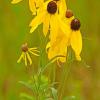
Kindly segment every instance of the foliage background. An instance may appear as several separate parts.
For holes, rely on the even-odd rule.
[[[40,40],[39,42],[40,35],[37,31],[33,34],[29,34],[29,22],[31,21],[32,17],[31,13],[28,9],[28,0],[24,0],[20,3],[16,5],[12,5],[10,0],[0,0],[0,100],[18,100],[19,98],[19,93],[27,90],[19,84],[18,83],[19,80],[28,80],[28,79],[32,73],[32,69],[37,67],[38,59],[39,58],[33,57],[33,62],[34,60],[33,67],[26,69],[23,63],[19,64],[16,63],[17,60],[21,52],[19,52],[20,50],[20,45],[25,42],[26,42],[26,39],[30,45],[31,46],[41,46]],[[72,64],[71,72],[70,73],[66,82],[66,95],[71,96],[76,96],[75,100],[100,100],[100,43],[100,4],[100,0],[68,0],[68,8],[72,9],[76,17],[80,19],[82,24],[81,31],[82,31],[83,39],[83,46],[82,57],[90,67],[91,68],[86,68],[88,67],[84,65],[86,64],[81,64],[76,62]],[[58,68],[58,73],[60,69],[62,68]],[[59,72],[58,77],[61,76]]]

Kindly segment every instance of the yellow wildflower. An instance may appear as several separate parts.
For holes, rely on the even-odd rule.
[[[29,0],[29,5],[30,11],[34,14],[32,15],[36,15],[37,9],[37,8],[41,7],[44,1],[45,0]],[[21,2],[23,0],[12,0],[12,2],[10,3],[15,4]]]
[[[67,27],[61,24],[63,24],[60,18],[60,16],[63,14],[59,12],[61,12],[61,9],[63,13],[63,9],[66,9],[65,0],[49,0],[47,1],[43,4],[43,7],[39,9],[37,16],[31,21],[30,26],[31,28],[30,33],[32,33],[38,26],[39,25],[42,23],[43,23],[43,32],[45,36],[47,35],[49,28],[50,30],[50,34],[52,34],[51,38],[52,37],[55,38],[58,30],[58,27],[61,27],[62,30],[65,31],[65,27]]]
[[[28,46],[27,43],[23,44],[21,49],[22,49],[22,53],[18,60],[17,63],[20,63],[22,59],[25,61],[25,65],[27,66],[29,60],[30,65],[32,64],[32,60],[30,56],[30,54],[36,55],[35,56],[39,56],[37,53],[39,53],[39,51],[37,50],[37,48],[28,48]],[[29,53],[30,53],[30,54]]]
[[[59,57],[55,60],[62,62],[66,62],[67,51],[67,47],[70,46],[71,46],[75,53],[76,59],[80,61],[81,59],[80,55],[82,48],[82,37],[80,31],[80,21],[78,19],[74,18],[73,13],[69,10],[67,10],[66,15],[67,18],[65,19],[64,20],[67,26],[67,32],[65,35],[59,28],[58,32],[57,37],[56,35],[55,42],[52,38],[54,37],[50,38],[50,41],[47,45],[46,49],[49,49],[47,50],[48,56],[48,58],[51,59],[56,56],[59,55],[66,56],[64,57]]]
[[[70,27],[70,31],[69,42],[69,46],[70,44],[75,53],[76,59],[80,61],[81,59],[80,54],[82,50],[82,38],[80,30],[81,23],[80,22],[77,18],[74,18],[74,17],[71,10],[67,10],[66,14],[66,18],[65,23]]]

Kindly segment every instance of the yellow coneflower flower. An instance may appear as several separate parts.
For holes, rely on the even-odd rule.
[[[69,41],[69,46],[70,44],[75,53],[76,59],[80,61],[81,59],[80,54],[82,50],[82,38],[80,30],[81,23],[80,22],[76,17],[75,19],[71,10],[67,10],[66,15],[66,19],[65,23],[66,21],[66,25],[67,23],[70,28],[70,32]]]
[[[25,63],[26,67],[29,61],[30,66],[32,64],[32,60],[30,56],[30,54],[32,54],[36,56],[40,56],[38,55],[39,51],[38,52],[37,48],[33,47],[35,48],[28,48],[28,47],[27,43],[26,43],[22,45],[21,50],[22,48],[22,53],[17,62],[18,63],[20,63],[22,59],[26,62]]]
[[[37,8],[41,7],[44,1],[45,0],[29,0],[29,7],[31,11],[33,14],[34,15],[36,15],[37,9]],[[21,2],[23,0],[12,0],[12,2],[10,3],[15,4]]]
[[[62,33],[64,32],[59,29],[58,32],[57,36],[56,37],[55,41],[52,42],[52,40],[50,37],[50,41],[47,45],[46,49],[49,49],[47,50],[48,56],[48,58],[51,59],[56,56],[59,55],[65,56],[63,57],[59,57],[55,60],[62,62],[66,62],[67,52],[67,47],[70,46],[71,46],[75,53],[76,59],[80,61],[81,59],[80,55],[82,48],[82,37],[80,31],[80,21],[78,19],[74,18],[73,14],[71,10],[67,10],[66,15],[67,18],[64,20],[68,28],[66,29],[68,29],[66,34]]]
[[[31,21],[30,26],[31,28],[30,33],[32,33],[38,26],[39,25],[42,23],[43,23],[43,32],[45,36],[47,35],[49,28],[50,30],[50,31],[51,36],[49,36],[55,38],[58,30],[58,27],[62,27],[60,28],[65,31],[65,27],[60,18],[61,15],[63,15],[59,13],[61,13],[61,9],[63,13],[63,9],[66,9],[65,2],[64,1],[66,0],[49,0],[47,1],[43,4],[43,7],[39,9],[37,16]]]

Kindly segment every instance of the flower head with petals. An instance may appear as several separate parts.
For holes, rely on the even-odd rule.
[[[67,10],[66,15],[65,13],[66,17],[64,20],[64,21],[67,26],[67,32],[65,35],[62,30],[61,31],[59,27],[58,32],[56,39],[55,37],[55,42],[52,38],[54,37],[50,38],[50,41],[47,45],[46,49],[49,49],[47,50],[48,56],[48,58],[51,59],[56,56],[59,55],[65,56],[64,58],[60,58],[60,57],[55,60],[59,60],[60,62],[64,62],[66,61],[67,53],[67,47],[70,46],[71,46],[75,53],[76,58],[79,62],[81,59],[80,54],[82,50],[82,37],[80,31],[80,21],[78,19],[74,18],[73,14],[71,10]]]
[[[18,63],[20,63],[22,59],[25,61],[25,66],[29,65],[28,64],[29,61],[30,66],[32,64],[32,60],[30,56],[30,54],[37,56],[39,56],[38,52],[39,54],[39,52],[36,47],[32,48],[28,48],[28,47],[27,43],[26,43],[22,45],[21,50],[22,48],[22,53],[17,62]]]
[[[65,20],[64,20],[66,24],[67,24],[70,29],[69,33],[70,31],[69,38],[69,43],[68,41],[69,46],[71,46],[75,53],[76,58],[79,62],[81,60],[80,53],[81,55],[82,47],[82,36],[80,31],[80,27],[81,25],[80,20],[76,18],[73,16],[73,12],[71,10],[67,10],[65,16],[66,14],[66,16]]]
[[[49,30],[50,30],[50,34],[54,35],[52,36],[55,37],[56,36],[58,29],[59,26],[61,26],[62,28],[60,16],[61,14],[62,16],[61,9],[63,13],[63,9],[67,9],[65,8],[67,7],[62,5],[66,3],[62,1],[66,1],[65,0],[61,0],[57,1],[53,0],[49,0],[47,1],[43,4],[43,7],[38,10],[38,13],[36,17],[34,18],[33,19],[30,24],[31,30],[30,28],[30,33],[34,32],[34,31],[38,26],[39,25],[42,23],[43,23],[43,32],[45,36],[47,35],[48,31]]]

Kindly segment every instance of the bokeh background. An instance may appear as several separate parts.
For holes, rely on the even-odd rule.
[[[21,44],[27,41],[28,42],[30,46],[40,46],[40,43],[41,44],[39,40],[41,32],[39,35],[36,30],[35,34],[29,34],[29,22],[31,21],[32,17],[30,10],[29,12],[28,4],[28,0],[24,0],[18,4],[17,5],[13,5],[11,4],[11,0],[0,0],[0,100],[19,100],[19,93],[25,90],[22,87],[18,82],[18,81],[23,80],[28,80],[28,77],[29,79],[31,73],[30,69],[32,70],[33,68],[25,68],[24,63],[18,64],[16,62],[21,53],[20,48]],[[73,10],[75,16],[81,20],[81,25],[82,23],[81,29],[83,37],[83,46],[82,57],[84,61],[83,63],[73,63],[72,66],[71,71],[65,86],[67,87],[66,94],[69,96],[75,96],[76,98],[72,100],[100,100],[100,0],[67,0],[68,8]],[[38,58],[34,57],[33,58],[33,62],[34,60],[33,66],[36,67],[38,62]]]

